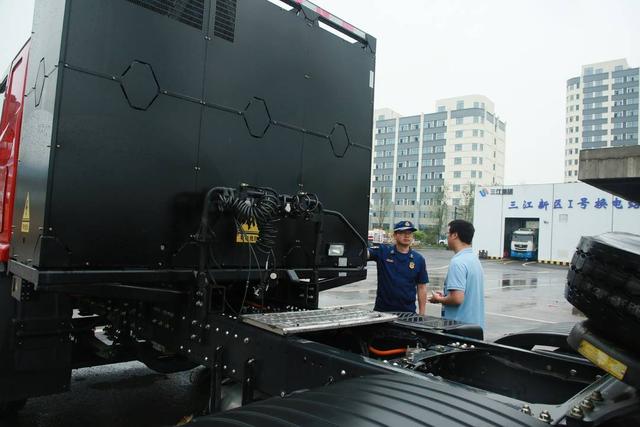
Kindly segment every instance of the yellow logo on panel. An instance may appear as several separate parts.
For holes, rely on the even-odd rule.
[[[257,241],[259,233],[259,229],[256,224],[251,225],[245,224],[241,224],[241,230],[238,231],[236,238],[236,243],[244,243],[255,244]]]
[[[26,233],[28,233],[30,229],[30,204],[29,193],[27,193],[25,202],[25,206],[23,212],[21,224],[21,232]]]

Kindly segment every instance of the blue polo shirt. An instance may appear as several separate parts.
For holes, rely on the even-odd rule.
[[[428,275],[426,269],[426,261],[422,255],[412,250],[405,254],[398,252],[394,246],[388,245],[382,245],[368,249],[371,259],[376,261],[378,283],[376,300],[374,310],[381,311],[416,312],[416,303],[417,284],[428,284]]]
[[[484,273],[480,262],[478,258],[473,252],[471,248],[466,248],[455,254],[451,259],[444,285],[444,296],[448,295],[449,291],[456,290],[464,292],[464,300],[462,304],[458,306],[443,305],[443,317],[452,320],[479,325],[484,329],[485,325],[484,316]]]

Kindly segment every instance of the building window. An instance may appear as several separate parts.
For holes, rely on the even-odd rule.
[[[462,138],[463,136],[463,131],[461,130],[459,130],[455,132],[455,137],[458,138]]]
[[[478,160],[478,158],[476,157],[472,157],[471,161],[472,160],[471,164],[472,163],[473,164],[477,164]]]
[[[440,112],[446,111],[446,107],[444,106],[438,106],[437,111]]]
[[[472,170],[471,173],[471,178],[476,178],[477,172],[474,170]]]
[[[473,143],[472,146],[472,151],[477,151],[478,149],[478,145],[477,143]]]
[[[463,119],[462,117],[458,117],[457,119],[456,117],[456,124],[459,125],[463,124]]]
[[[456,178],[461,178],[461,171],[454,171],[453,177]]]
[[[458,100],[460,101],[457,101],[456,105],[456,109],[464,109],[464,101],[462,100]]]
[[[460,157],[455,157],[454,160],[454,165],[458,165],[462,164],[462,158]]]
[[[458,184],[456,184],[452,186],[452,191],[455,192],[459,192],[460,190],[460,185]]]
[[[457,151],[462,151],[462,144],[455,144],[454,146],[454,150]]]

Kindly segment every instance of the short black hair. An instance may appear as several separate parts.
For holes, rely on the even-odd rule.
[[[448,224],[449,228],[449,233],[457,233],[461,241],[467,244],[471,244],[474,236],[475,230],[474,226],[469,222],[461,219],[457,219],[452,221]]]

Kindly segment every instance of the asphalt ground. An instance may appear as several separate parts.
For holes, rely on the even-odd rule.
[[[62,394],[30,399],[18,416],[10,419],[0,420],[0,427],[80,427],[147,426],[152,427],[176,425],[182,417],[200,413],[206,404],[206,394],[194,385],[194,371],[166,375],[153,372],[137,361],[107,366],[81,369],[73,373],[70,392]],[[492,340],[506,334],[556,322],[577,321],[582,319],[563,298],[567,267],[512,261],[482,260],[485,274],[486,339]],[[320,299],[320,306],[350,305],[373,306],[376,292],[376,272],[374,263],[370,262],[368,280],[324,292]],[[431,290],[441,290],[452,251],[434,249],[421,252],[426,256]],[[430,315],[440,316],[440,306],[428,304],[427,311]]]

